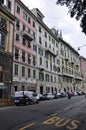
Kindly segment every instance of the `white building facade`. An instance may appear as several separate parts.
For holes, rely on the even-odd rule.
[[[36,29],[36,40],[35,45],[37,49],[36,52],[37,50],[37,76],[38,74],[37,79],[37,91],[38,93],[42,93],[43,94],[48,92],[49,93],[57,93],[58,89],[58,66],[59,68],[58,60],[59,56],[58,52],[59,48],[59,44],[57,36],[55,36],[55,35],[52,31],[52,30],[48,28],[48,27],[43,21],[44,16],[43,15],[39,10],[39,9],[36,8],[31,11],[35,14],[36,18],[37,16]]]

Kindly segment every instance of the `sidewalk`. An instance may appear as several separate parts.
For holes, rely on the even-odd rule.
[[[4,99],[0,99],[0,108],[3,107],[11,106],[14,105],[13,98],[2,98]]]

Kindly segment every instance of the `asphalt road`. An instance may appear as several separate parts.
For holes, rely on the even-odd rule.
[[[46,101],[42,101],[38,104],[31,105],[25,106],[14,106],[10,107],[0,108],[0,130],[86,130],[86,124],[85,126],[86,120],[86,98],[85,100],[84,96],[76,96],[69,99],[65,98],[50,100]]]

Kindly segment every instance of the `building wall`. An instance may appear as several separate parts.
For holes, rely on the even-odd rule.
[[[53,33],[43,21],[43,17],[44,17],[41,12],[37,9],[33,9],[32,12],[37,16],[36,37],[36,44],[35,44],[37,48],[37,68],[38,68],[37,72],[38,76],[37,81],[37,93],[41,93],[43,94],[49,92],[55,93],[57,92],[58,84],[58,74],[57,76],[58,70],[58,66],[57,62],[58,56],[57,57],[58,47],[58,41],[56,37],[55,37]],[[36,15],[39,14],[40,14],[41,17],[40,20],[39,22],[39,16]]]
[[[36,20],[34,15],[33,17],[33,15],[30,11],[21,1],[17,0],[15,2],[15,15],[16,19],[15,24],[14,41],[13,54],[14,52],[13,65],[13,75],[12,92],[12,96],[13,94],[16,90],[23,90],[21,89],[28,90],[34,90],[35,92],[36,88],[36,80],[37,79],[33,78],[33,73],[34,69],[36,72],[35,68],[36,62],[34,65],[33,61],[34,63],[33,57],[35,57],[35,63],[36,61],[36,53],[33,49],[33,44],[35,44],[34,35],[36,31],[35,24],[36,24],[35,22]],[[15,66],[18,66],[18,74],[15,74]],[[18,55],[18,59],[16,59],[16,49],[20,50],[19,51]],[[22,55],[24,51],[25,54],[24,59],[25,57],[25,61],[22,61]],[[25,73],[22,77],[22,66],[25,69],[24,71]],[[30,77],[28,77],[28,69],[30,69]],[[28,62],[28,55],[30,55],[29,60]],[[28,18],[30,18],[30,22],[28,22]],[[19,38],[16,41],[16,39],[18,35]],[[23,37],[24,39],[25,42],[23,42]],[[19,27],[18,24],[18,20],[19,22]],[[34,25],[33,27],[33,23],[34,21]],[[24,28],[25,25],[25,30]],[[29,31],[30,29],[30,33]]]
[[[0,93],[1,94],[0,97],[9,97],[11,95],[11,91],[12,75],[12,69],[13,65],[12,67],[13,57],[13,38],[14,32],[13,34],[14,27],[14,23],[15,19],[13,15],[11,15],[11,14],[4,6],[0,5],[0,21],[1,19],[0,24],[0,67],[2,68],[0,72],[0,82],[3,83],[4,87],[3,85],[3,88],[0,89],[1,92]]]
[[[64,42],[64,40],[60,39],[60,75],[62,74],[62,76],[60,76],[60,82],[59,86],[60,85],[63,92],[65,90],[66,92],[70,91],[74,92],[75,91],[81,91],[82,81],[80,70],[80,63],[78,51],[77,53],[68,43]]]
[[[81,76],[83,80],[82,83],[82,91],[86,92],[86,59],[85,58],[81,56],[80,59],[80,64]]]

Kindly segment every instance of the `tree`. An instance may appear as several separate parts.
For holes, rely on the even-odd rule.
[[[75,17],[77,19],[75,20],[80,20],[80,27],[82,28],[82,32],[86,34],[86,0],[57,0],[56,4],[59,5],[64,6],[62,5],[66,5],[67,8],[68,6],[68,12],[69,12],[71,17]]]

